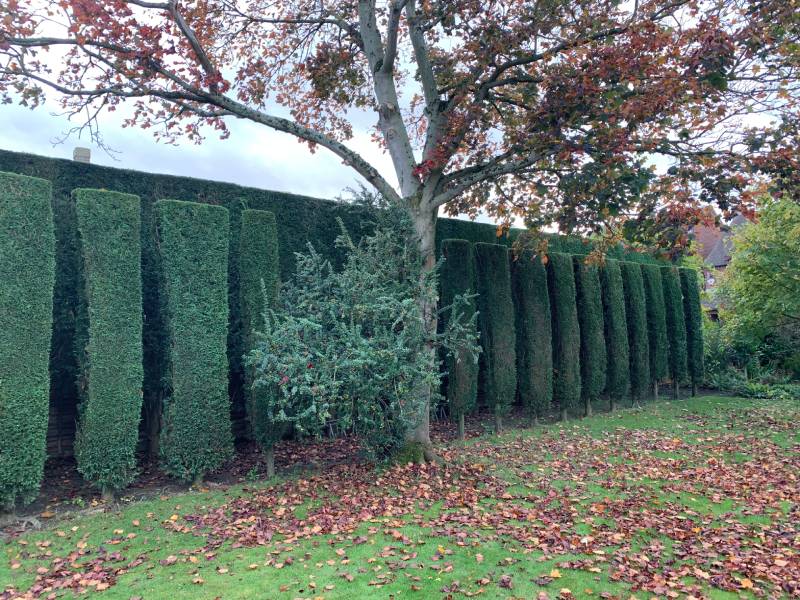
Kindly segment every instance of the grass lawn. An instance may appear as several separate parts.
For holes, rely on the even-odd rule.
[[[800,594],[800,404],[718,397],[700,398],[660,403],[568,423],[475,438],[462,445],[456,442],[441,447],[445,465],[403,465],[376,470],[366,465],[341,465],[298,477],[199,491],[54,519],[45,529],[9,539],[0,545],[0,597],[71,597],[77,592],[109,599],[156,598],[396,598],[684,598],[789,597]]]

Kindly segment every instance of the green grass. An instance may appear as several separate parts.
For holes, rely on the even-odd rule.
[[[659,596],[658,592],[636,590],[627,575],[619,576],[617,559],[627,567],[662,572],[665,567],[690,569],[678,580],[709,598],[752,597],[749,585],[774,592],[769,581],[729,568],[727,584],[717,584],[702,577],[714,569],[714,559],[677,550],[696,547],[710,531],[720,532],[723,540],[762,535],[762,531],[800,527],[788,519],[798,499],[781,482],[788,475],[797,477],[798,421],[800,406],[787,401],[779,403],[735,398],[706,397],[654,404],[577,421],[473,439],[441,449],[454,468],[462,464],[474,470],[455,473],[451,481],[441,469],[410,476],[408,471],[382,473],[393,489],[374,488],[371,495],[386,504],[412,502],[419,509],[395,516],[375,513],[354,528],[293,539],[277,534],[265,545],[250,547],[237,543],[234,511],[254,499],[273,502],[286,493],[286,508],[303,524],[318,523],[321,514],[349,501],[351,490],[367,489],[358,482],[296,478],[191,493],[122,505],[117,510],[58,517],[44,529],[6,541],[0,561],[0,581],[19,592],[31,589],[39,569],[56,569],[55,558],[64,557],[70,574],[80,571],[79,565],[91,561],[101,572],[136,563],[101,580],[106,584],[81,586],[92,596],[123,599],[140,598],[437,598],[441,597],[536,598],[541,591],[556,599],[566,589],[576,598],[598,597],[601,591],[622,598]],[[484,496],[467,507],[452,501],[462,478],[473,472],[485,477],[473,489]],[[226,532],[216,536],[185,517],[206,514],[220,506],[226,507],[219,522]],[[773,480],[756,481],[751,490],[746,477],[759,474],[758,465],[785,466],[786,472],[774,474],[774,495],[762,492]],[[435,487],[450,482],[454,492],[429,498],[418,497],[420,482]],[[255,516],[274,520],[284,505],[270,504]],[[54,590],[57,597],[72,597],[73,590]],[[310,489],[308,483],[332,485],[327,489]],[[780,545],[768,550],[780,556]]]

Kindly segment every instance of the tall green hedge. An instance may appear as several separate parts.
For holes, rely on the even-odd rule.
[[[599,272],[597,265],[587,264],[583,256],[573,256],[574,263],[577,305],[580,338],[581,391],[587,417],[592,414],[592,403],[596,402],[606,386],[607,358],[605,341],[602,296]]]
[[[275,309],[278,298],[279,278],[277,228],[274,214],[268,211],[246,210],[242,212],[239,238],[238,265],[242,325],[245,338],[245,351],[249,353],[256,345],[256,332],[263,330],[264,323],[262,315],[267,305]],[[285,431],[285,425],[272,422],[265,408],[270,402],[271,389],[253,386],[254,376],[252,369],[247,369],[245,391],[248,395],[247,410],[253,437],[265,452],[268,476],[274,475],[274,444],[279,441]]]
[[[508,411],[514,399],[516,390],[516,363],[515,348],[516,342],[513,301],[511,295],[509,249],[503,245],[478,243],[474,247],[475,254],[477,303],[482,350],[480,362],[482,366],[479,381],[487,404],[495,414],[495,430],[502,430],[502,418]]]
[[[658,395],[658,383],[668,375],[668,347],[666,317],[666,312],[662,280],[660,268],[655,265],[642,265],[642,273],[645,293],[649,344],[650,374],[654,398]]]
[[[666,314],[667,335],[669,350],[668,360],[669,366],[669,375],[672,381],[673,391],[673,397],[677,398],[680,384],[687,378],[687,344],[686,329],[683,300],[680,280],[677,268],[673,267],[661,267]]]
[[[513,262],[512,275],[513,294],[515,307],[517,343],[516,347],[518,388],[520,398],[533,422],[546,415],[552,402],[553,390],[552,322],[546,270],[540,255],[526,250]]]
[[[137,196],[105,191],[81,189],[75,191],[81,257],[79,306],[76,327],[76,349],[80,371],[79,389],[81,396],[75,451],[79,471],[87,480],[101,488],[106,496],[127,486],[135,476],[139,421],[141,413],[143,372],[142,355],[142,307],[140,233],[140,202]]]
[[[579,405],[581,396],[580,335],[576,301],[576,292],[572,256],[560,253],[549,253],[547,262],[548,284],[553,322],[553,335],[552,344],[553,350],[554,384],[553,396],[561,412],[562,419],[566,419],[570,412],[575,412]]]
[[[440,302],[442,307],[450,307],[457,295],[474,295],[475,266],[472,245],[468,240],[451,239],[442,241],[441,250],[443,261],[440,273]],[[478,365],[470,356],[457,356],[447,355],[445,362],[445,367],[447,374],[447,382],[446,395],[451,415],[457,420],[459,438],[464,439],[464,416],[475,406],[477,393]],[[464,319],[471,319],[475,312],[475,301],[473,297],[464,310]],[[442,316],[444,326],[449,314],[446,310]]]
[[[630,385],[630,353],[628,337],[628,330],[623,285],[619,262],[608,258],[600,271],[602,293],[605,335],[607,354],[607,370],[605,392],[610,398],[612,410],[619,401],[627,395]]]
[[[687,355],[688,371],[692,387],[692,395],[696,395],[698,385],[702,382],[704,375],[704,354],[702,312],[698,279],[699,275],[696,270],[689,268],[680,268],[679,272],[683,296],[687,343]]]
[[[644,286],[642,276],[641,267],[638,263],[620,262],[624,290],[629,343],[631,394],[635,401],[644,398],[650,385],[649,360],[649,343],[647,325],[647,317]]]
[[[221,207],[170,200],[162,200],[155,203],[162,305],[161,315],[168,336],[164,339],[164,382],[166,386],[161,434],[161,450],[162,465],[166,472],[186,480],[199,480],[208,472],[219,467],[233,455],[226,351],[228,315],[227,278],[229,231],[228,211]]]
[[[37,495],[43,474],[48,416],[49,382],[48,367],[52,322],[55,243],[50,184],[44,180],[0,172],[0,510],[12,510],[16,505],[31,502]]]

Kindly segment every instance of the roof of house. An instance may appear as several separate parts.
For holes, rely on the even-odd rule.
[[[718,229],[720,235],[713,247],[703,257],[706,263],[715,268],[723,268],[731,261],[732,237],[738,227],[749,222],[743,215],[737,214],[726,227]]]

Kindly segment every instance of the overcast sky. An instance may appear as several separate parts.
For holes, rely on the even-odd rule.
[[[121,127],[122,117],[112,113],[104,115],[100,124],[105,144],[120,152],[113,157],[92,143],[85,134],[81,140],[75,134],[62,143],[56,143],[72,126],[65,116],[55,114],[55,107],[42,107],[32,110],[14,105],[2,105],[0,109],[0,148],[61,158],[71,159],[74,146],[91,147],[92,163],[115,167],[225,181],[250,186],[327,198],[337,197],[346,187],[355,187],[360,179],[353,171],[342,164],[340,159],[325,149],[319,149],[312,155],[307,146],[298,142],[292,137],[249,122],[229,120],[231,136],[223,141],[211,130],[202,146],[183,141],[178,147],[157,142],[149,131]],[[367,118],[359,118],[361,127],[348,145],[363,155],[392,182],[396,181],[388,156],[370,142]]]

